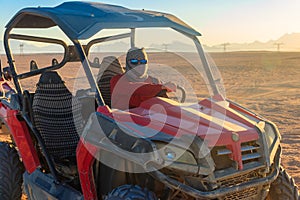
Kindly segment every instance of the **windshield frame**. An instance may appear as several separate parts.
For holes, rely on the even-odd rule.
[[[19,80],[23,78],[27,78],[33,76],[43,73],[45,71],[55,70],[61,68],[67,62],[66,57],[70,54],[68,46],[62,41],[49,38],[43,38],[23,35],[9,34],[14,29],[13,25],[6,28],[4,36],[4,45],[8,61],[15,86],[17,92],[22,99],[22,91]],[[16,72],[16,68],[11,51],[9,44],[9,39],[13,39],[16,38],[26,40],[31,40],[41,42],[47,42],[54,43],[62,45],[65,51],[65,57],[62,62],[55,66],[50,66],[32,73],[27,73],[19,75]],[[88,42],[87,45],[82,45],[79,39],[73,39],[67,35],[66,35],[74,45],[76,51],[77,57],[80,61],[87,77],[87,79],[91,87],[91,91],[96,93],[96,100],[98,105],[101,106],[105,105],[102,97],[98,87],[92,73],[91,64],[88,59],[89,51],[90,47],[94,44],[103,42],[116,40],[122,38],[130,37],[130,46],[133,47],[135,46],[135,28],[130,28],[130,32],[124,34],[114,35],[107,37],[93,39]],[[172,28],[175,31],[185,36],[193,41],[196,47],[199,56],[203,66],[205,73],[206,78],[207,76],[209,86],[212,92],[213,96],[217,95],[221,95],[220,90],[217,85],[214,78],[211,68],[207,59],[205,53],[199,40],[195,35],[191,35],[176,29]],[[150,28],[158,28],[156,27],[147,27]],[[103,29],[98,32],[99,34]]]
[[[193,41],[195,46],[196,46],[197,52],[203,65],[203,68],[205,72],[205,75],[209,83],[209,88],[212,92],[212,96],[220,95],[222,96],[221,92],[219,91],[221,90],[216,83],[215,78],[210,65],[206,57],[204,50],[200,41],[196,36],[187,34],[181,31],[174,29],[172,30],[175,31],[185,36]],[[85,47],[85,51],[84,51],[87,61],[88,59],[89,51],[93,44],[101,43],[116,40],[125,38],[130,37],[130,47],[135,47],[135,38],[136,28],[131,28],[129,33],[124,33],[116,35],[109,36],[107,37],[97,38],[90,41],[89,41]],[[91,63],[89,62],[88,63],[90,68]],[[103,29],[106,30],[111,30],[109,29]],[[153,28],[157,28],[155,27],[150,27]],[[98,33],[101,32],[100,30]]]

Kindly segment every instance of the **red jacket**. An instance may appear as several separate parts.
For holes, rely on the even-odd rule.
[[[143,101],[147,100],[156,96],[160,92],[166,88],[168,92],[169,91],[166,87],[161,84],[154,84],[153,81],[155,79],[149,76],[144,82],[132,82],[128,80],[125,74],[121,74],[123,75],[117,75],[112,78],[110,82],[111,94],[111,102],[112,108],[116,108],[124,110],[130,108],[138,107]]]

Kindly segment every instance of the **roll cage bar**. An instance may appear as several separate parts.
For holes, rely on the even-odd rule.
[[[90,49],[93,44],[129,37],[131,46],[135,46],[135,29],[141,27],[169,27],[185,35],[193,40],[203,65],[206,74],[214,95],[221,94],[216,84],[210,67],[208,63],[202,47],[197,37],[200,34],[176,17],[165,13],[161,13],[150,11],[142,11],[132,10],[117,6],[109,5],[112,9],[111,13],[101,7],[105,4],[96,4],[96,9],[88,3],[69,2],[53,8],[30,8],[21,10],[7,25],[4,36],[4,45],[10,69],[17,92],[22,99],[22,90],[20,86],[19,80],[40,74],[46,71],[55,70],[61,68],[68,62],[77,61],[81,61],[91,87],[93,91],[97,92],[96,98],[99,105],[105,105],[91,72],[89,67],[93,67],[91,63],[87,62],[86,54],[87,56]],[[71,9],[64,15],[69,16],[68,12],[73,12],[72,7],[80,5],[89,9],[94,9],[95,13],[100,12],[105,12],[110,14],[118,20],[120,20],[120,24],[104,23],[103,28],[95,27],[97,25],[101,26],[98,21],[92,26],[86,27],[92,29],[88,31],[84,29],[87,32],[92,31],[96,32],[96,30],[100,31],[106,26],[113,28],[124,28],[125,23],[123,19],[128,20],[128,22],[132,21],[133,24],[127,24],[128,28],[132,31],[128,33],[93,39],[86,45],[81,45],[78,38],[74,38],[74,33],[68,35],[71,29],[62,26],[66,23],[57,17],[61,14],[55,14],[62,7],[65,9]],[[64,49],[64,57],[62,61],[54,66],[50,66],[21,74],[17,74],[13,59],[9,45],[9,39],[16,39],[29,41],[44,42],[61,45]],[[64,41],[56,39],[16,34],[10,34],[11,30],[15,28],[47,28],[57,26],[64,31],[67,37],[75,44],[67,46]],[[35,16],[39,20],[35,23],[29,23],[28,21],[34,19]],[[73,25],[76,29],[77,23],[73,21]],[[79,16],[84,13],[80,13],[74,16],[74,18]],[[132,17],[133,13],[137,18],[133,20]],[[91,21],[96,16],[90,15]],[[129,12],[128,16],[124,11]],[[144,18],[144,22],[140,20]],[[42,23],[44,19],[45,24]],[[88,35],[81,33],[85,36]],[[111,20],[109,17],[107,20]]]
[[[214,81],[213,75],[201,45],[197,37],[200,34],[176,17],[169,14],[150,11],[143,11],[131,10],[117,6],[103,4],[76,2],[68,2],[54,8],[30,8],[21,10],[7,25],[4,36],[4,46],[10,70],[17,94],[20,101],[20,109],[24,118],[40,144],[43,152],[47,151],[40,135],[31,122],[30,118],[25,111],[27,105],[22,105],[29,96],[28,92],[22,91],[19,80],[38,75],[46,71],[61,69],[67,62],[80,61],[82,65],[92,90],[96,94],[95,97],[98,105],[101,106],[105,105],[102,97],[97,85],[94,80],[90,67],[94,67],[87,59],[91,46],[95,44],[129,37],[131,47],[135,46],[135,28],[158,27],[169,27],[185,35],[193,40],[204,67],[205,72],[207,76],[214,95],[220,94],[219,90]],[[44,68],[31,71],[25,73],[17,74],[16,68],[9,44],[9,39],[14,39],[28,41],[42,42],[61,45],[64,50],[64,56],[61,62]],[[48,28],[58,26],[72,42],[74,45],[67,45],[63,40],[48,38],[17,34],[10,34],[14,28]],[[87,39],[103,29],[108,29],[110,28],[127,28],[131,30],[129,33],[115,35],[94,39],[85,45],[81,45],[79,39]],[[45,153],[46,160],[51,172],[57,181],[57,173],[51,160]],[[70,21],[72,26],[69,26],[61,15],[68,17],[72,16],[74,19]],[[85,23],[79,24],[77,18],[86,20],[86,27],[82,27]],[[109,16],[104,21],[101,16]],[[90,14],[92,9],[97,14]],[[112,20],[120,20],[119,24],[114,21]],[[107,6],[112,9],[107,11]],[[90,21],[95,23],[91,25]]]

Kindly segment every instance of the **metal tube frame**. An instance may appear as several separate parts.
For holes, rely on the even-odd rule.
[[[58,69],[64,65],[67,61],[66,58],[68,53],[68,49],[66,44],[62,41],[54,39],[37,37],[23,35],[11,34],[10,33],[13,28],[18,22],[22,17],[18,17],[6,30],[4,36],[4,45],[9,64],[13,78],[14,83],[20,99],[22,99],[22,89],[19,80],[25,78],[36,75],[40,74],[45,71]],[[55,66],[51,66],[38,70],[18,75],[16,72],[16,69],[13,58],[10,48],[9,43],[9,39],[16,39],[32,41],[53,43],[63,45],[65,52],[63,61],[59,64]],[[131,47],[135,46],[135,28],[132,28],[130,33],[123,34],[107,37],[96,39],[89,42],[85,49],[83,47],[77,39],[68,38],[73,42],[76,49],[85,72],[92,91],[96,93],[96,101],[99,106],[104,106],[105,104],[100,92],[94,79],[89,62],[87,57],[89,50],[92,45],[96,43],[100,43],[106,41],[110,41],[127,37],[130,37],[130,43]],[[196,36],[190,35],[177,30],[178,31],[192,39],[197,47],[198,53],[204,66],[204,69],[214,94],[218,94],[220,93],[215,83],[214,82],[214,78],[210,67],[208,63],[201,45],[199,41]],[[50,168],[52,176],[56,177],[56,171],[53,163],[49,160],[48,155],[44,155],[46,156],[47,163]],[[38,139],[39,143],[43,144],[43,141],[41,137],[39,132],[30,123],[30,128]],[[168,180],[163,181],[163,182],[167,181],[169,186],[175,186]],[[27,123],[31,121],[27,117],[29,116],[24,116]],[[157,178],[162,179],[166,179],[159,176],[162,175],[156,174]]]

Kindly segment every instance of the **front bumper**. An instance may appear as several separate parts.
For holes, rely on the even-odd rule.
[[[134,166],[132,172],[137,173],[147,173],[151,175],[156,179],[175,191],[179,191],[195,198],[200,199],[232,199],[231,196],[238,197],[237,199],[246,199],[249,195],[255,199],[261,199],[265,197],[271,183],[277,178],[279,171],[281,149],[279,145],[275,144],[274,151],[274,159],[269,159],[273,161],[271,166],[269,162],[262,162],[260,167],[264,169],[263,176],[240,182],[226,186],[229,183],[227,183],[221,187],[217,184],[215,189],[204,190],[196,188],[178,181],[159,171],[159,169],[163,168],[163,160],[155,150],[156,146],[152,141],[137,137],[132,137],[133,133],[129,134],[124,134],[124,130],[130,131],[125,127],[120,128],[121,125],[116,123],[108,117],[99,114],[91,116],[81,137],[88,143],[95,145],[96,149],[100,149],[119,156],[117,158],[123,158],[135,165]],[[113,166],[120,171],[125,170],[121,168],[116,168],[123,165],[118,165],[119,159],[111,159],[111,157],[105,158],[99,157],[99,159],[109,166]],[[132,147],[137,147],[138,145],[142,147],[143,152],[150,152],[150,153],[142,154],[145,156],[137,156]],[[210,182],[219,181],[219,178],[211,178]],[[270,158],[269,152],[265,152],[265,158]],[[241,175],[245,174],[245,170],[237,173],[237,174]],[[247,171],[252,171],[255,169],[251,167]],[[192,152],[200,152],[197,149]],[[152,149],[156,153],[151,153]],[[246,193],[246,195],[241,195],[242,193]],[[194,145],[198,147],[202,145]],[[250,192],[255,190],[255,193]],[[141,151],[137,148],[136,148],[139,152]],[[213,173],[214,169],[210,171]],[[209,173],[205,175],[211,175]]]
[[[228,196],[226,195],[237,193],[248,189],[255,188],[263,188],[262,185],[266,188],[277,178],[279,172],[280,164],[281,147],[279,146],[275,156],[273,165],[271,166],[270,173],[266,177],[262,178],[255,179],[248,182],[242,183],[234,186],[216,189],[211,191],[201,191],[194,188],[188,185],[182,183],[169,177],[153,167],[149,167],[150,173],[153,177],[160,181],[167,186],[173,189],[178,190],[191,196],[195,198],[213,199],[217,199]],[[263,193],[257,194],[261,197],[266,195],[266,189],[265,188],[264,194]]]

